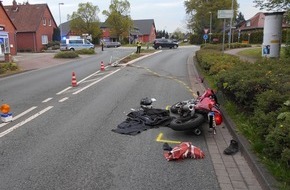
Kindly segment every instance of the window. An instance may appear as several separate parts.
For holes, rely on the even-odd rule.
[[[46,35],[42,35],[42,43],[43,45],[48,44],[48,36]]]
[[[50,18],[49,20],[49,26],[53,25],[52,24],[52,22]]]
[[[43,19],[42,22],[43,20],[43,25],[46,26],[46,19],[44,17]]]
[[[251,23],[249,19],[246,23],[247,28],[248,27],[251,26]]]
[[[83,40],[81,39],[79,40],[69,40],[69,44],[83,44]]]
[[[10,48],[8,33],[6,32],[0,32],[0,55],[3,55],[5,53],[10,53]]]

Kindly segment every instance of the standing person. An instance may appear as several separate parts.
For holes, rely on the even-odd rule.
[[[104,51],[104,42],[102,40],[101,43],[102,51]]]
[[[141,51],[141,42],[139,40],[137,43],[137,52],[135,53],[140,53]]]

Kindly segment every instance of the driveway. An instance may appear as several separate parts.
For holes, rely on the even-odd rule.
[[[61,64],[69,62],[76,59],[80,59],[81,58],[91,56],[89,55],[80,55],[80,58],[75,58],[71,59],[71,58],[66,59],[62,58],[54,58],[54,55],[57,53],[55,52],[53,53],[17,53],[17,55],[12,57],[14,58],[13,59],[18,65],[22,71],[29,70],[44,68],[45,68]]]

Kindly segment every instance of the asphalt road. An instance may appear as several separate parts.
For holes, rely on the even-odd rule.
[[[0,125],[0,189],[63,189],[155,189],[220,189],[217,180],[205,141],[204,136],[195,136],[190,133],[177,132],[165,127],[147,130],[136,136],[121,135],[110,131],[127,118],[126,114],[130,112],[132,108],[138,108],[141,98],[152,97],[157,99],[153,106],[157,108],[163,108],[178,101],[192,98],[192,93],[188,87],[189,81],[186,64],[188,58],[197,49],[193,47],[163,51],[129,65],[117,67],[107,67],[105,71],[99,71],[99,62],[113,54],[109,53],[84,59],[55,67],[20,74],[0,80],[0,95],[2,100],[10,103],[16,119],[6,125]],[[163,156],[162,143],[155,140],[162,133],[163,139],[174,141],[189,141],[203,150],[207,156],[201,160],[188,159],[176,162],[167,162]],[[72,70],[75,72],[79,83],[78,87],[70,88]]]

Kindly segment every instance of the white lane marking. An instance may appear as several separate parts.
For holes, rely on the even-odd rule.
[[[48,98],[42,101],[42,103],[45,103],[53,99],[51,96],[50,98]]]
[[[1,123],[0,126],[0,128],[8,124],[9,123]]]
[[[4,130],[1,134],[0,132],[0,138],[8,134],[14,130],[29,122],[30,121],[31,121],[42,114],[53,108],[53,106],[48,106],[50,107],[47,107],[39,112],[24,120],[10,128],[5,131]]]
[[[25,111],[21,113],[14,117],[13,116],[13,120],[15,120],[23,116],[33,110],[37,108],[37,106],[34,106]]]
[[[13,119],[13,121],[23,116],[28,113],[37,108],[37,106],[34,106],[21,113],[14,117],[13,117],[12,121]],[[0,126],[0,128],[8,124],[9,123],[1,123]]]
[[[91,77],[99,73],[101,71],[98,71],[86,77],[78,82],[78,84],[82,83],[82,82]],[[71,86],[69,87],[68,87],[57,93],[55,94],[59,95],[72,88]]]
[[[96,81],[91,83],[83,88],[73,93],[74,95],[79,93],[88,88],[97,83],[110,76],[121,70],[122,69],[117,69],[117,70],[103,77]]]
[[[63,102],[67,100],[68,99],[70,98],[68,97],[66,97],[61,99],[57,102]]]
[[[99,69],[98,71],[90,75],[79,81],[79,83],[81,83],[91,77],[99,73],[100,71]]]
[[[61,91],[55,94],[58,95],[59,95],[68,90],[72,88],[71,86],[69,87],[68,87]]]

